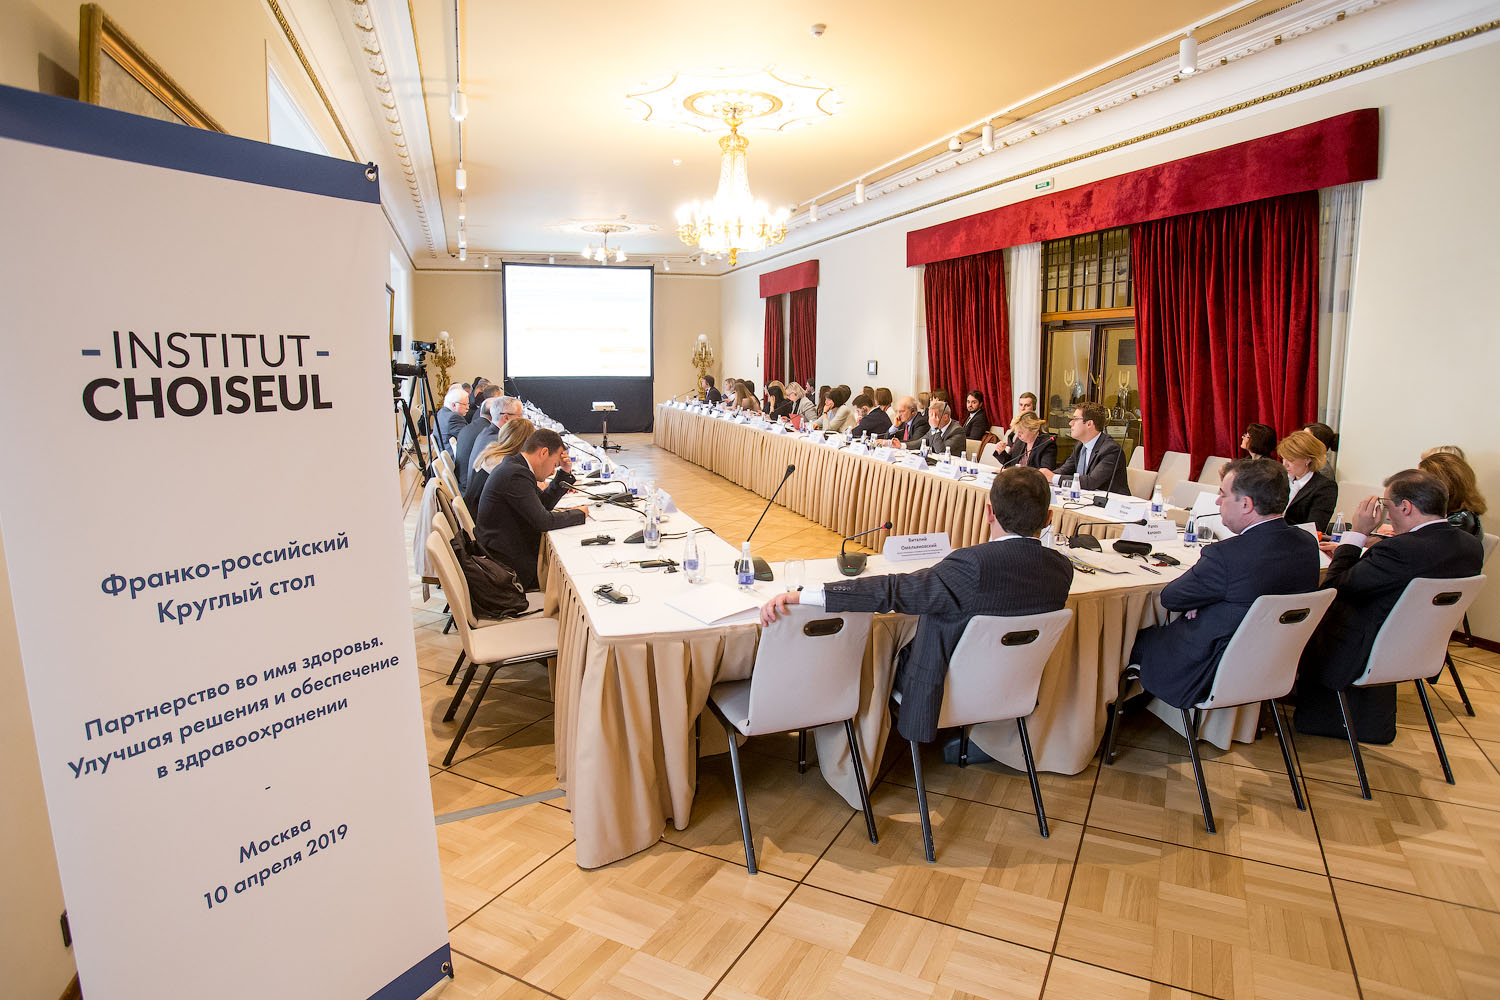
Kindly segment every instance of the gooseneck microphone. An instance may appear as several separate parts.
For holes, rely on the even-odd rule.
[[[893,523],[888,520],[882,524],[870,529],[845,537],[841,545],[841,551],[836,561],[839,569],[843,575],[850,576],[859,575],[866,567],[868,556],[863,553],[848,554],[845,550],[846,542],[877,531],[890,531]]]
[[[773,493],[761,515],[745,540],[748,544],[769,510],[780,490],[795,470],[795,464],[789,464],[786,468],[783,478]],[[763,559],[757,556],[752,556],[755,580],[770,581],[774,579],[774,575],[768,563]]]

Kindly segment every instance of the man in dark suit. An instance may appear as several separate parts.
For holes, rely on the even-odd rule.
[[[877,437],[887,435],[891,426],[890,418],[883,410],[876,407],[871,397],[862,394],[855,397],[852,403],[861,418],[851,432],[853,438],[858,439],[867,434]]]
[[[471,400],[472,417],[456,436],[457,440],[454,456],[456,473],[461,489],[467,487],[472,470],[471,466],[476,439],[487,432],[493,436],[494,430],[491,401],[501,393],[499,387],[487,383]]]
[[[528,591],[538,588],[537,566],[542,532],[582,524],[587,516],[582,509],[557,512],[552,510],[574,480],[566,446],[557,432],[543,428],[533,432],[522,447],[521,452],[507,457],[492,472],[481,495],[476,520],[476,537],[486,553],[507,565]],[[544,491],[538,490],[538,483],[552,476],[551,485]]]
[[[438,437],[437,446],[441,448],[449,448],[450,438],[456,438],[465,426],[468,409],[468,392],[460,386],[452,386],[444,396],[443,407],[438,413],[436,418]]]
[[[919,408],[914,397],[905,395],[897,403],[895,409],[896,418],[886,436],[899,443],[917,442],[928,433],[928,421]]]
[[[1050,482],[1057,477],[1077,475],[1082,489],[1101,490],[1125,496],[1130,495],[1125,455],[1120,445],[1104,432],[1108,418],[1106,410],[1098,404],[1085,403],[1076,407],[1070,422],[1070,432],[1079,444],[1055,472],[1043,471]]]
[[[1065,606],[1074,570],[1066,556],[1042,545],[1037,536],[1050,520],[1050,493],[1045,481],[1036,469],[1016,468],[998,472],[987,505],[991,542],[955,550],[933,567],[913,572],[839,581],[776,596],[762,608],[761,621],[769,625],[788,604],[820,604],[830,611],[891,612],[922,615],[913,640],[899,652],[895,684],[902,697],[898,728],[903,737],[920,742],[934,741],[949,660],[970,619],[976,615],[1016,616],[1052,612]]]
[[[907,442],[905,447],[911,450],[919,449],[924,439],[928,446],[929,453],[940,456],[950,449],[954,456],[965,454],[966,440],[963,426],[953,419],[951,408],[948,403],[940,400],[933,400],[928,408],[928,431],[924,437]]]
[[[1457,578],[1477,575],[1482,571],[1483,551],[1479,540],[1446,521],[1447,491],[1442,482],[1430,474],[1413,468],[1387,478],[1383,498],[1371,497],[1361,502],[1354,515],[1354,531],[1345,533],[1340,544],[1324,543],[1332,558],[1322,586],[1336,588],[1339,594],[1309,641],[1299,665],[1295,726],[1301,733],[1346,738],[1337,694],[1362,674],[1378,632],[1410,581],[1417,578]],[[1353,727],[1360,742],[1388,744],[1395,739],[1396,693],[1394,685],[1349,689]],[[1374,542],[1366,552],[1363,548],[1380,522],[1382,508],[1396,534]],[[1442,663],[1433,663],[1435,673]]]
[[[519,418],[523,412],[523,405],[520,399],[511,396],[495,395],[485,402],[485,425],[472,440],[467,457],[463,457],[464,437],[460,437],[458,444],[459,454],[463,461],[460,483],[466,492],[475,474],[474,463],[489,445],[496,441],[502,428],[511,420]]]
[[[1237,534],[1202,549],[1197,564],[1161,591],[1164,608],[1185,613],[1169,624],[1140,631],[1130,661],[1140,667],[1140,682],[1146,690],[1176,708],[1192,708],[1208,694],[1224,650],[1254,601],[1262,595],[1307,593],[1317,589],[1319,574],[1318,543],[1312,534],[1287,522],[1284,515],[1289,489],[1288,475],[1279,463],[1263,458],[1244,458],[1226,465],[1218,490],[1218,502],[1224,525]]]
[[[700,388],[703,400],[712,405],[717,405],[723,401],[723,393],[715,387],[715,378],[710,375],[703,375],[700,380]]]

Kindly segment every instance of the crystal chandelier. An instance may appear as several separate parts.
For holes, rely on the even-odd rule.
[[[784,208],[772,213],[764,202],[755,200],[749,186],[746,150],[750,142],[737,131],[752,108],[735,95],[730,94],[714,106],[714,112],[729,128],[729,134],[720,139],[721,161],[717,191],[709,202],[696,201],[677,209],[678,235],[683,243],[714,255],[728,254],[731,266],[736,266],[738,253],[758,251],[784,240],[789,212]]]
[[[612,250],[607,245],[608,238],[612,233],[629,231],[632,227],[624,225],[599,224],[585,227],[591,231],[603,233],[603,239],[598,247],[590,243],[579,252],[583,259],[596,261],[607,266],[612,260],[616,263],[623,263],[628,259],[623,249],[617,247]]]

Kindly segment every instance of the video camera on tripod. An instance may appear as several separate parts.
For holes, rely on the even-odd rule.
[[[391,364],[393,406],[402,419],[398,444],[398,471],[404,463],[410,452],[414,452],[425,481],[433,474],[431,466],[436,456],[431,422],[435,421],[438,408],[429,381],[425,360],[426,354],[436,350],[436,344],[432,342],[413,341],[411,346],[417,357],[417,363],[405,363],[393,358]],[[428,424],[428,453],[424,456],[421,445],[421,439],[412,409],[418,401],[419,392],[423,418]]]

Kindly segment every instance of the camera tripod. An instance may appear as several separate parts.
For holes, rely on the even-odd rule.
[[[437,411],[425,365],[421,360],[416,364],[405,364],[392,361],[393,410],[401,419],[398,423],[399,434],[397,460],[399,471],[413,452],[425,483],[433,474],[432,465],[436,455],[434,443],[435,429],[429,425],[427,439],[428,447],[426,456],[422,451],[421,440],[412,411],[413,404],[420,401],[424,418],[430,424],[434,422]],[[402,383],[406,382],[404,395]]]

